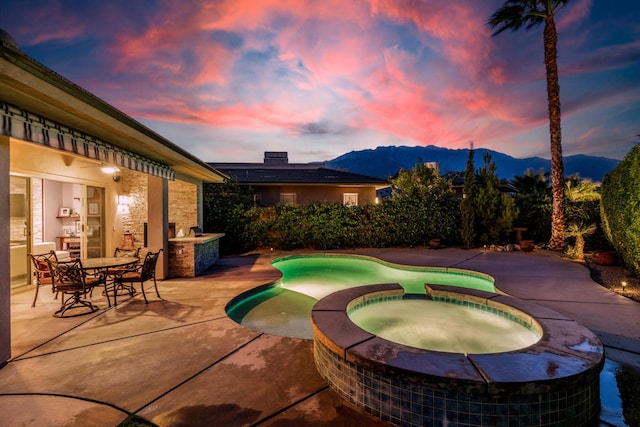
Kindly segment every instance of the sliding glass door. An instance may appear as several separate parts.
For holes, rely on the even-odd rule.
[[[86,250],[85,256],[89,258],[93,258],[105,256],[104,229],[105,190],[99,187],[86,186],[86,219],[83,233]]]
[[[30,203],[29,178],[11,175],[10,178],[10,250],[10,270],[11,288],[26,285],[29,281],[30,269],[27,254],[32,250],[29,244],[30,226]]]

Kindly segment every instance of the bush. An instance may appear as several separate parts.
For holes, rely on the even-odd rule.
[[[254,248],[246,238],[246,229],[251,219],[246,214],[253,204],[253,196],[251,188],[244,187],[233,181],[228,181],[222,184],[203,184],[203,204],[204,218],[203,225],[204,231],[209,233],[218,232],[225,232],[225,238],[221,239],[220,249],[222,254],[239,253]]]
[[[450,244],[459,244],[457,226],[459,219],[458,201],[452,197],[436,202],[429,200],[416,201],[406,198],[398,198],[383,200],[379,205],[353,206],[346,206],[339,204],[280,205],[268,208],[253,208],[245,215],[247,224],[245,233],[247,245],[256,248],[274,248],[288,250],[303,248],[322,250],[361,247],[424,246],[433,238],[439,238]]]
[[[625,158],[615,169],[605,176],[602,187],[602,225],[607,238],[620,257],[627,268],[640,278],[640,144],[637,144],[628,154]]]

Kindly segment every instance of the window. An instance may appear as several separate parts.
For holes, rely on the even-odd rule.
[[[343,193],[343,204],[346,206],[358,206],[358,193]]]
[[[280,193],[280,203],[283,204],[296,204],[296,193]]]

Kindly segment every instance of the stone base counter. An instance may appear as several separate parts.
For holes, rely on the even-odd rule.
[[[186,237],[169,239],[169,278],[188,277],[195,277],[200,275],[209,268],[216,263],[219,258],[219,240],[224,237],[224,233],[214,233],[210,234],[204,234],[199,237]]]

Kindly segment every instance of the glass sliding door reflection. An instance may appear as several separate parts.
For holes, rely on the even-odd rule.
[[[29,233],[29,179],[25,177],[13,176],[13,174],[10,178],[10,268],[11,288],[26,285],[29,281],[30,270],[27,257],[30,249],[27,244]]]
[[[87,186],[87,212],[85,232],[86,238],[86,257],[91,258],[101,257],[105,256],[104,243],[104,214],[105,192],[104,188]]]

